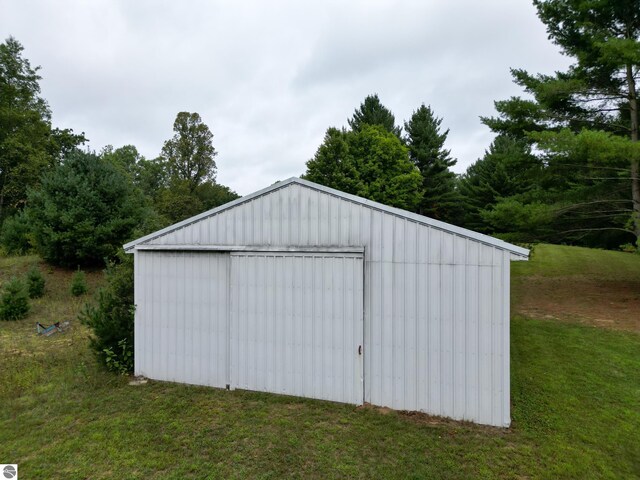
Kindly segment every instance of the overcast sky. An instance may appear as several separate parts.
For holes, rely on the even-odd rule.
[[[494,114],[493,101],[521,93],[509,75],[510,66],[548,74],[569,64],[550,42],[530,0],[312,1],[60,1],[0,0],[0,32],[3,40],[11,34],[22,43],[31,65],[41,65],[42,94],[52,108],[54,126],[85,132],[93,149],[132,144],[147,158],[157,157],[164,141],[172,136],[172,123],[179,111],[198,112],[214,134],[219,181],[243,195],[303,172],[329,126],[341,127],[368,94],[378,93],[384,105],[393,111],[398,123],[405,121],[422,102],[431,106],[450,131],[447,146],[458,161],[455,171],[461,172],[483,154],[494,136],[480,123],[479,116]]]

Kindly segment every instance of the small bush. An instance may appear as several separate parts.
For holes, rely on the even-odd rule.
[[[101,362],[108,368],[112,369],[117,365],[117,370],[126,365],[127,373],[133,369],[134,320],[134,299],[133,256],[122,253],[119,264],[109,263],[107,270],[107,286],[98,291],[96,303],[87,303],[79,316],[80,321],[89,326],[92,330],[91,346]]]
[[[79,269],[73,276],[71,286],[71,293],[75,296],[80,296],[86,293],[88,289],[86,281],[86,276],[84,272]]]
[[[106,366],[108,370],[115,372],[121,375],[125,375],[132,371],[133,371],[133,354],[132,347],[129,346],[126,339],[123,339],[118,342],[118,349],[116,352],[111,348],[105,348],[104,350]]]
[[[5,320],[16,320],[25,318],[30,308],[28,300],[28,295],[24,284],[18,278],[13,278],[4,286],[0,300],[0,319]]]
[[[34,266],[27,274],[27,288],[29,297],[33,299],[42,297],[44,293],[45,287],[45,280],[42,274],[38,268]]]
[[[9,255],[24,255],[31,251],[32,247],[30,239],[31,233],[31,228],[28,220],[25,214],[21,212],[12,217],[7,218],[2,225],[0,233],[0,243],[4,248],[5,252]]]

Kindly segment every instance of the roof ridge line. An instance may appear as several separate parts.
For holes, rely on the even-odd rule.
[[[132,241],[123,246],[126,251],[130,250],[138,244],[158,238],[229,209],[285,187],[293,183],[300,185],[355,203],[429,226],[433,228],[507,250],[519,256],[528,257],[530,251],[497,238],[438,220],[377,202],[344,192],[296,177],[291,177],[285,180],[277,182],[265,188],[199,214]]]

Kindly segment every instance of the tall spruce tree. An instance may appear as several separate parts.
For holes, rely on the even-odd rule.
[[[456,189],[456,175],[450,169],[456,162],[444,146],[449,130],[441,131],[442,119],[435,116],[431,108],[422,104],[412,115],[410,120],[404,123],[406,134],[405,141],[409,149],[410,159],[419,170],[422,176],[422,182],[423,198],[418,208],[418,213],[434,218],[449,222],[456,223],[461,213],[460,198]]]
[[[348,119],[348,123],[353,131],[360,131],[364,125],[379,125],[387,131],[395,135],[396,137],[401,138],[402,132],[402,128],[395,125],[395,118],[391,111],[382,104],[377,94],[373,94],[366,97],[364,101],[354,113],[351,119]]]

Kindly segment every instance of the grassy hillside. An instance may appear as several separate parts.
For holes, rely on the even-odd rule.
[[[574,247],[549,245],[538,245],[533,249],[531,260],[527,262],[513,262],[512,267],[512,313],[528,317],[558,320],[617,329],[640,332],[640,255],[627,253]]]
[[[18,462],[22,478],[285,478],[636,478],[640,468],[640,374],[640,336],[612,323],[613,328],[597,328],[592,321],[556,313],[535,318],[516,313],[512,322],[512,381],[513,427],[507,431],[421,415],[265,394],[222,390],[156,382],[131,387],[127,379],[103,372],[96,364],[87,345],[88,332],[73,319],[82,302],[67,294],[72,272],[44,268],[49,291],[24,321],[0,324],[0,460]],[[637,282],[637,256],[564,247],[538,246],[530,263],[513,264],[514,311],[522,310],[519,302],[534,285],[554,280],[556,286],[572,281],[588,282],[595,288],[609,288],[607,282]],[[60,319],[74,322],[70,332],[49,338],[35,337],[33,325],[37,319],[45,323]],[[26,270],[37,258],[0,259],[0,274],[3,279]],[[93,289],[100,283],[100,272],[88,275]],[[548,309],[551,304],[539,298],[542,307],[532,302],[532,307]],[[578,301],[582,292],[569,289]]]

